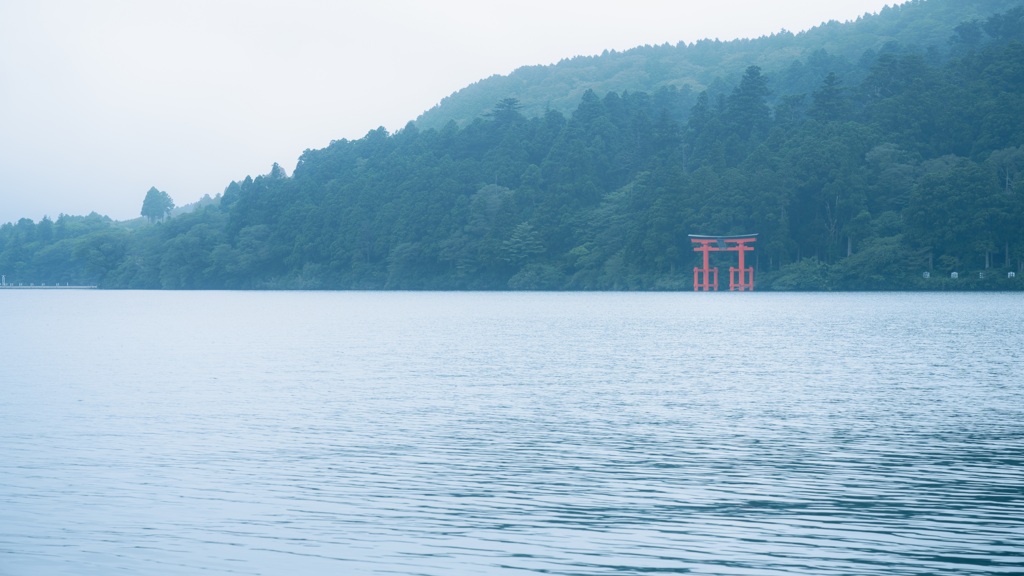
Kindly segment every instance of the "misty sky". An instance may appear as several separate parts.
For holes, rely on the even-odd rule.
[[[380,125],[393,132],[458,89],[494,74],[507,74],[519,67],[643,45],[763,36],[784,29],[797,32],[831,19],[845,21],[899,2],[892,0],[629,0],[521,0],[497,3],[480,0],[385,1],[267,0],[0,0],[0,222],[96,212],[121,220],[138,217],[144,193],[152,186],[168,192],[179,205],[222,192],[228,182],[268,172],[275,161],[290,173],[303,149],[324,147],[337,138],[358,139]]]

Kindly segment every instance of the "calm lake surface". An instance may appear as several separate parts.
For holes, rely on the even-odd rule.
[[[0,574],[309,574],[470,575],[505,574],[1019,574],[1024,572],[1024,295],[1016,294],[503,293],[0,291]]]

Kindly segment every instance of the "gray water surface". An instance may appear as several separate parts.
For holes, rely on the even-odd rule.
[[[7,291],[0,297],[0,574],[574,574],[1007,574],[1024,572],[1024,301],[1020,294],[710,294]]]

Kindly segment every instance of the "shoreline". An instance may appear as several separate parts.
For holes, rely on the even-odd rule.
[[[80,285],[55,285],[49,286],[45,285],[35,286],[25,286],[1,285],[0,290],[8,289],[19,290],[29,290],[36,289],[51,290],[58,289],[62,290],[75,289],[97,289],[98,287],[94,285],[90,286]]]

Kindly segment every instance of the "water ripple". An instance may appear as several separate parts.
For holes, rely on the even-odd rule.
[[[91,293],[3,295],[0,312],[18,339],[0,349],[5,378],[0,399],[0,574],[271,574],[314,573],[423,575],[533,573],[576,575],[637,574],[832,574],[836,575],[1009,574],[1024,572],[1024,362],[1024,312],[1016,295],[523,294]]]

